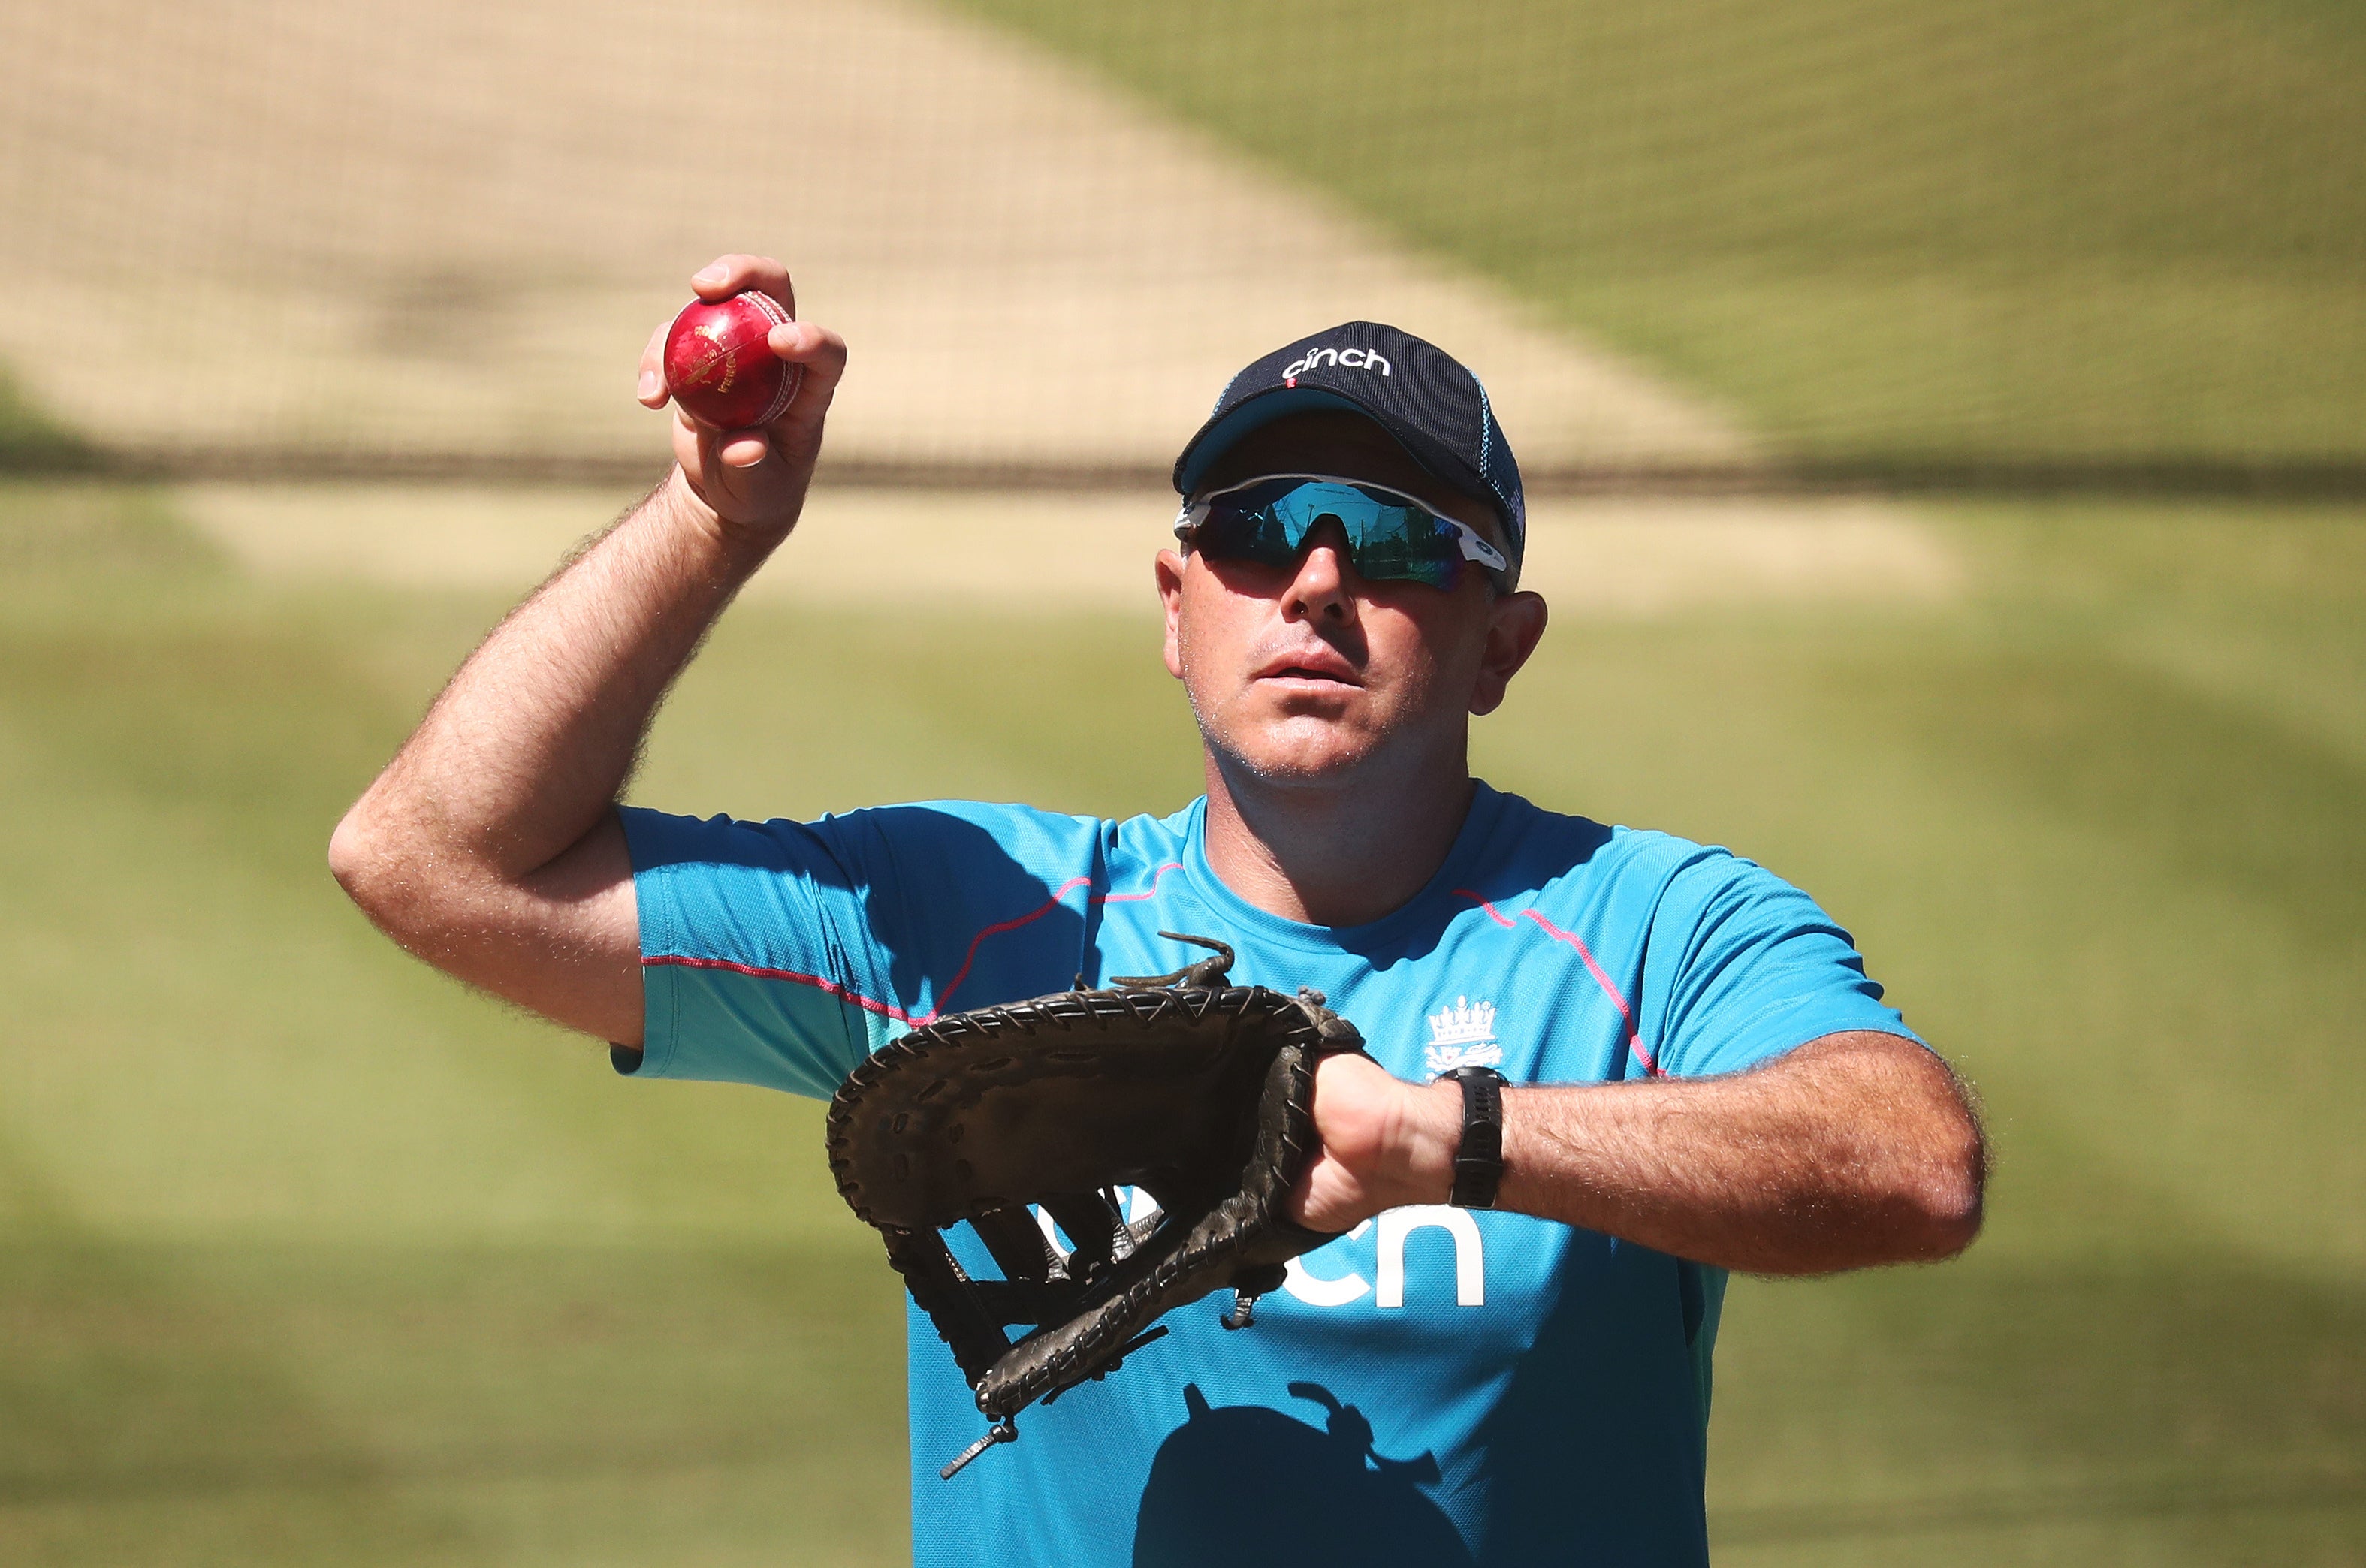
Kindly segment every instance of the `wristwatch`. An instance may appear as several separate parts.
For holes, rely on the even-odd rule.
[[[1466,1065],[1442,1076],[1459,1081],[1462,1093],[1463,1119],[1449,1201],[1456,1207],[1487,1209],[1494,1206],[1503,1172],[1503,1115],[1502,1091],[1507,1080],[1491,1068]]]

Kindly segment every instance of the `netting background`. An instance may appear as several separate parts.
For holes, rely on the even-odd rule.
[[[2211,485],[2229,476],[2354,483],[2366,459],[2366,16],[2317,0],[1822,0],[1457,6],[1447,0],[719,0],[693,10],[637,0],[327,4],[321,0],[5,0],[0,13],[0,454],[19,465],[101,454],[191,470],[591,468],[656,461],[659,435],[628,390],[641,342],[682,298],[684,274],[722,249],[768,250],[792,261],[806,315],[846,330],[856,355],[832,436],[839,473],[978,477],[1155,474],[1236,364],[1290,336],[1359,314],[1436,336],[1482,371],[1529,465],[1546,475],[1844,473],[1905,478],[2034,473]]]

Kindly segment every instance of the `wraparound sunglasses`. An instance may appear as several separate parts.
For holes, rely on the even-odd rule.
[[[1484,569],[1499,591],[1509,591],[1511,571],[1505,557],[1473,528],[1437,514],[1414,498],[1384,487],[1330,476],[1296,474],[1262,476],[1186,502],[1176,521],[1177,537],[1213,560],[1241,560],[1285,570],[1297,565],[1309,535],[1326,519],[1340,522],[1347,542],[1349,558],[1359,576],[1371,580],[1419,582],[1448,591],[1458,585],[1466,562]]]

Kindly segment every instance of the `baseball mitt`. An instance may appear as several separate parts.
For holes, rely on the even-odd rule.
[[[1256,1296],[1282,1283],[1286,1260],[1331,1238],[1285,1218],[1285,1200],[1314,1147],[1311,1107],[1314,1063],[1324,1054],[1362,1048],[1362,1038],[1315,993],[1224,984],[1234,952],[1218,941],[1162,932],[1217,954],[1166,976],[1134,978],[944,1017],[896,1038],[852,1071],[836,1094],[828,1121],[828,1157],[841,1193],[859,1217],[881,1230],[890,1260],[951,1350],[991,1428],[942,1471],[947,1479],[992,1443],[1013,1439],[1020,1408],[1114,1371],[1127,1354],[1166,1331],[1155,1320],[1222,1287],[1236,1293],[1225,1327],[1248,1327]],[[975,1278],[957,1262],[940,1232],[965,1221],[975,1228],[1003,1278]],[[1127,1222],[1116,1196],[1121,1186],[1146,1190],[1157,1208]],[[1015,1343],[1005,1330],[1031,1325]]]

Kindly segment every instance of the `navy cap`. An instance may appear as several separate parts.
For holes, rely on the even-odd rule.
[[[1174,469],[1177,490],[1189,497],[1221,454],[1248,432],[1283,415],[1318,409],[1342,409],[1368,417],[1387,431],[1425,471],[1457,491],[1491,503],[1505,531],[1508,555],[1516,577],[1525,547],[1525,502],[1519,470],[1477,375],[1436,346],[1391,326],[1356,320],[1302,339],[1257,359],[1228,382],[1209,418],[1186,445]]]

